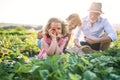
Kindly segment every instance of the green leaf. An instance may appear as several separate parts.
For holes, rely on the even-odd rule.
[[[40,70],[39,73],[41,77],[42,80],[47,80],[49,73],[49,71],[47,70]]]
[[[112,74],[110,74],[110,76],[111,80],[120,80],[120,75]]]
[[[81,78],[81,76],[77,74],[68,73],[70,74],[68,74],[70,78],[70,80],[80,80]]]
[[[28,70],[28,72],[30,72],[30,73],[34,72],[38,68],[41,66],[34,65]],[[26,71],[27,72],[27,71]]]
[[[70,80],[80,80],[81,78],[81,76],[77,74],[68,73],[70,74],[68,74],[70,78]]]
[[[99,80],[101,79],[97,77],[96,74],[88,70],[84,72],[83,76],[83,80]]]

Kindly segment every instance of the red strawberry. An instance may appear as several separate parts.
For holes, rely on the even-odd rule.
[[[58,27],[54,26],[53,25],[52,30],[56,30],[56,28]]]
[[[58,27],[54,26],[52,28],[52,33],[54,34],[56,32],[56,28]]]

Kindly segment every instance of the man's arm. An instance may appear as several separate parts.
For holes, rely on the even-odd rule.
[[[104,35],[103,35],[99,38],[97,38],[93,36],[85,36],[86,43],[87,42],[91,44],[104,42],[111,42],[112,41],[110,37],[105,33]]]
[[[107,34],[111,39],[113,41],[117,40],[117,34],[115,30],[114,29],[107,20],[108,19],[105,19],[104,23],[103,27],[104,25],[104,29]]]

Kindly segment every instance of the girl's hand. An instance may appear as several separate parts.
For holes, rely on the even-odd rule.
[[[74,39],[74,43],[76,47],[77,46],[79,49],[81,46],[81,45],[78,39]]]
[[[55,38],[56,38],[56,31],[55,31],[51,29],[48,31],[50,36],[52,39]]]
[[[57,34],[57,37],[58,39],[63,37],[63,35],[61,34]]]

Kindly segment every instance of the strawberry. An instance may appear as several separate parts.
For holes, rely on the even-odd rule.
[[[56,32],[56,28],[58,27],[54,26],[52,28],[52,33],[54,34]]]

